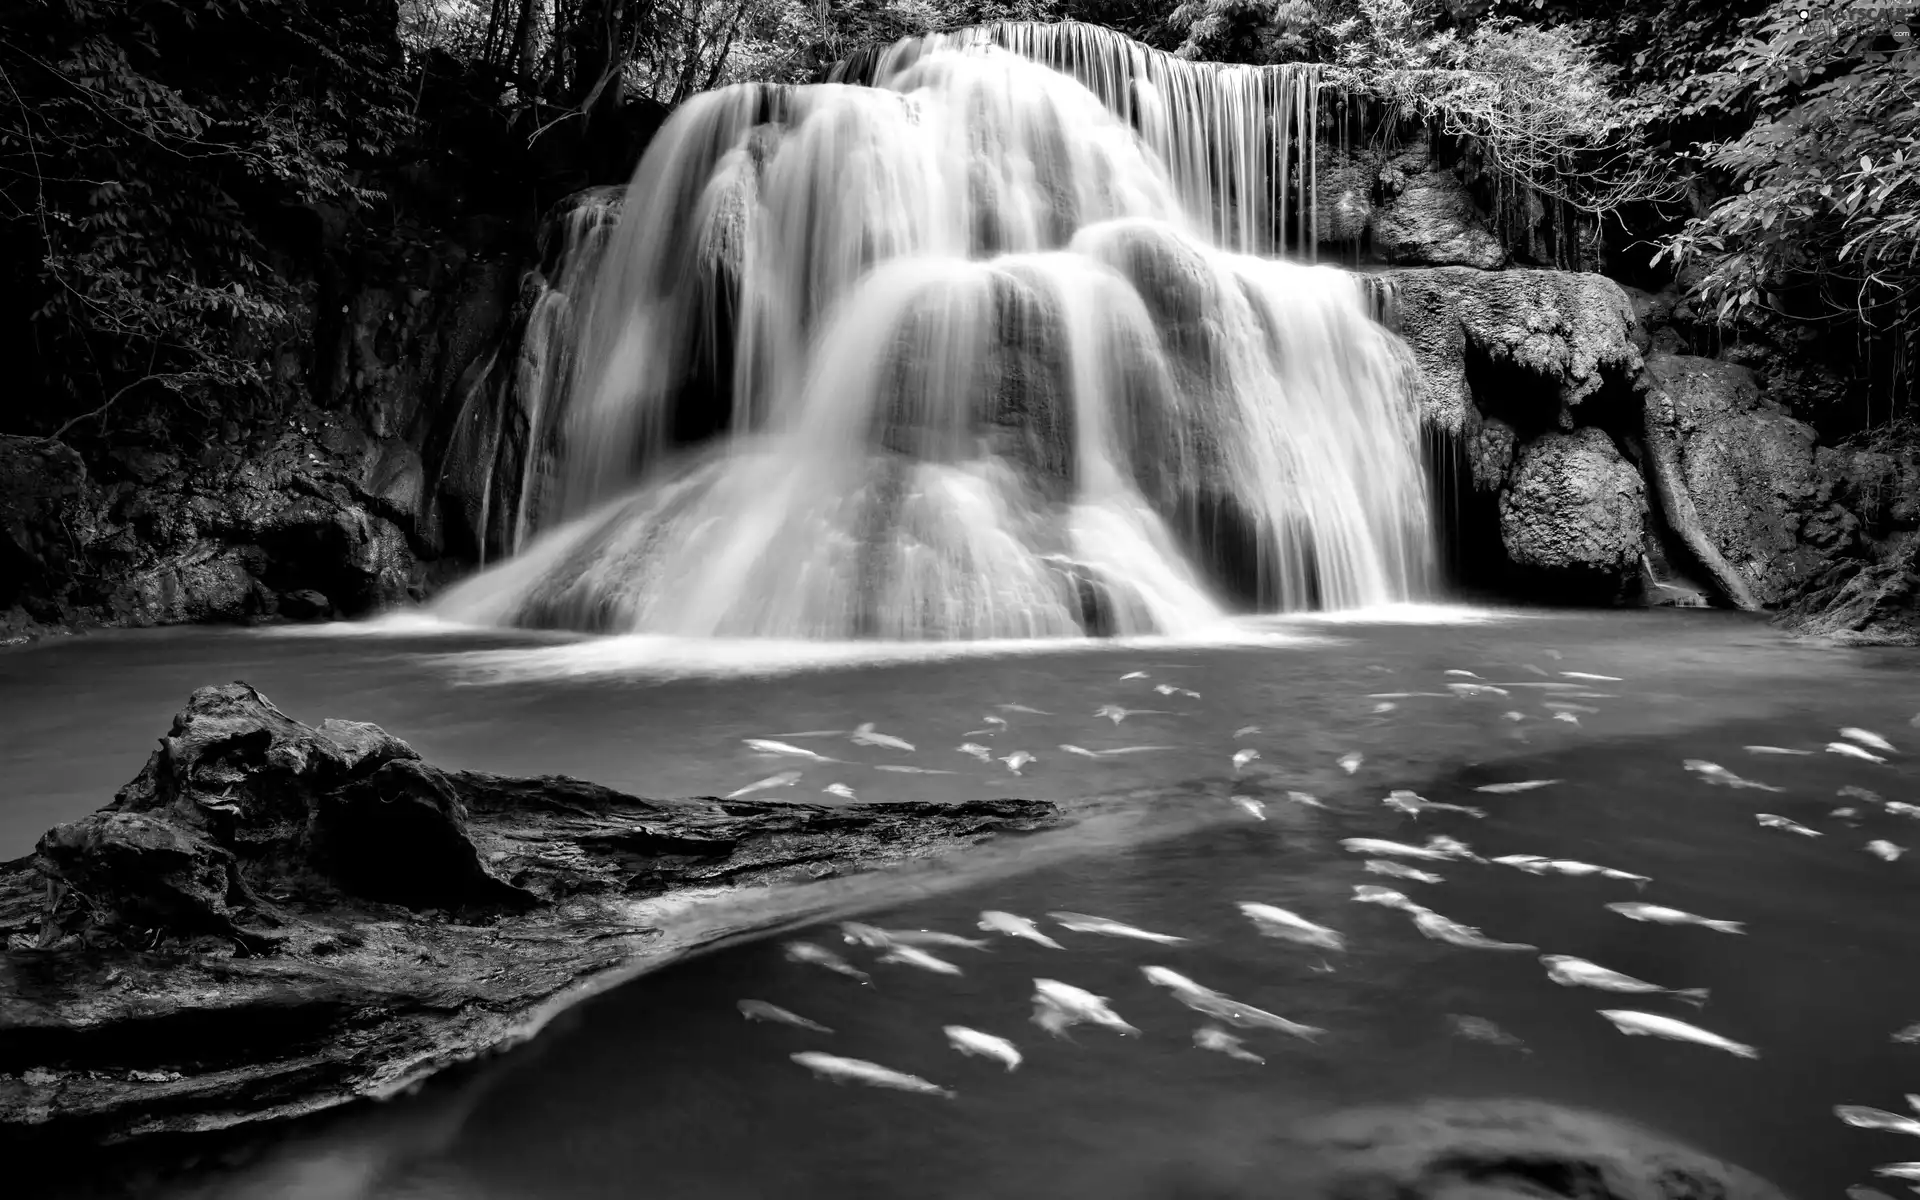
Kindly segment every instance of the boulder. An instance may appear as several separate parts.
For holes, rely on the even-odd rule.
[[[1635,575],[1640,557],[1647,509],[1644,484],[1636,468],[1622,457],[1606,433],[1588,426],[1569,434],[1550,433],[1524,446],[1499,504],[1501,536],[1509,560],[1520,567],[1564,575],[1572,583],[1620,585]]]
[[[1832,562],[1810,580],[1781,612],[1779,622],[1801,633],[1826,637],[1843,644],[1920,647],[1920,536],[1908,535],[1892,544],[1878,559],[1849,556]]]
[[[1387,321],[1412,349],[1420,374],[1420,401],[1427,420],[1445,430],[1459,432],[1469,428],[1471,410],[1539,428],[1573,429],[1578,407],[1612,381],[1624,386],[1639,372],[1643,361],[1633,338],[1637,327],[1633,306],[1619,285],[1601,275],[1529,269],[1488,272],[1461,267],[1387,271]],[[1517,378],[1538,380],[1538,394],[1508,394],[1515,386],[1506,381],[1499,394],[1478,395],[1470,384],[1470,372],[1484,364],[1504,370],[1508,381]]]
[[[1430,170],[1406,180],[1396,196],[1372,215],[1373,247],[1379,256],[1392,265],[1455,266],[1488,269],[1500,267],[1508,258],[1504,245],[1490,229],[1465,185],[1448,170]]]

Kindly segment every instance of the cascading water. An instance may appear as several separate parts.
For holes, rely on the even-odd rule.
[[[1235,578],[1267,608],[1354,607],[1419,598],[1431,572],[1430,520],[1405,348],[1368,316],[1368,296],[1354,276],[1243,253],[1282,245],[1291,195],[1312,196],[1312,71],[1223,70],[1173,60],[1092,26],[1005,25],[900,45],[861,66],[873,86],[733,87],[695,97],[670,120],[640,165],[586,305],[576,309],[559,522],[511,560],[449,592],[437,608],[457,620],[690,636],[971,638],[1190,632],[1222,616],[1206,567]],[[1292,201],[1293,218],[1311,247],[1313,205]]]

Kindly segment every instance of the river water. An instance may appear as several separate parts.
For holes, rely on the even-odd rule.
[[[1863,849],[1874,838],[1920,849],[1920,824],[1835,793],[1845,786],[1920,803],[1920,773],[1906,753],[1879,764],[1822,751],[1843,726],[1861,726],[1920,751],[1920,654],[1801,646],[1740,615],[1666,612],[1525,614],[1457,611],[1414,621],[1276,621],[1243,628],[1238,645],[1130,644],[833,661],[805,651],[396,631],[360,636],[192,630],[82,637],[0,656],[9,799],[0,812],[0,854],[24,853],[39,830],[92,809],[128,778],[192,686],[245,678],[295,717],[373,719],[442,765],[522,773],[567,772],[653,796],[731,791],[788,765],[754,756],[739,739],[876,725],[917,745],[915,753],[793,737],[851,762],[807,769],[792,799],[841,781],[869,800],[1020,794],[1072,802],[1102,795],[1195,817],[1202,827],[1136,846],[1048,859],[865,914],[876,925],[972,933],[980,909],[1084,911],[1190,939],[1172,947],[1059,930],[1062,951],[1008,939],[949,953],[957,978],[881,963],[825,928],[794,935],[842,950],[874,976],[871,986],[785,959],[777,938],[728,948],[610,991],[517,1052],[398,1101],[301,1124],[248,1165],[179,1195],[365,1197],[1285,1196],[1285,1128],[1338,1107],[1443,1096],[1532,1098],[1617,1113],[1757,1172],[1797,1197],[1828,1196],[1911,1153],[1908,1138],[1843,1126],[1830,1111],[1838,1102],[1896,1109],[1920,1081],[1920,1051],[1889,1036],[1920,1019],[1920,853],[1888,863]],[[1402,914],[1349,901],[1354,883],[1391,884],[1456,921],[1669,986],[1711,988],[1707,1008],[1553,985],[1533,954],[1464,949],[1421,938]],[[1364,873],[1338,839],[1363,835],[1418,842],[1437,831],[1467,840],[1480,855],[1562,855],[1653,877],[1643,894],[1624,882],[1528,875],[1504,866],[1425,862],[1445,883],[1402,883]],[[1249,1030],[1261,1066],[1193,1048],[1196,1016],[1140,977],[1154,963],[1328,1033],[1315,1042]],[[1027,1020],[1034,977],[1055,978],[1108,997],[1141,1037],[1082,1027],[1056,1041]],[[818,1082],[788,1057],[805,1049],[865,1058],[956,1090],[951,1100]],[[1758,1060],[1615,1031],[1599,1008],[1671,1013],[1760,1050]],[[1280,905],[1345,933],[1348,951],[1326,954],[1260,935],[1234,907],[1241,900]],[[1636,898],[1746,925],[1745,935],[1631,922],[1601,906]],[[1027,1056],[1015,1074],[946,1047],[947,1023],[1010,1037]],[[833,1028],[831,1035],[740,1020],[738,999],[765,999]],[[1394,787],[1488,812],[1404,817],[1378,803]],[[1452,669],[1501,684],[1575,682],[1592,695],[1509,686],[1510,695],[1449,696]],[[1038,755],[1020,777],[952,749],[967,740]],[[1784,792],[1717,788],[1681,764],[1703,758]],[[1488,1019],[1521,1045],[1460,1038],[1450,1015]],[[1476,785],[1531,778],[1562,782],[1520,794],[1479,794]],[[1781,813],[1823,837],[1759,827],[1756,812]],[[880,773],[886,761],[949,770],[950,776]],[[1095,760],[1061,749],[1163,746]],[[1117,724],[1094,713],[1108,703],[1149,710]],[[1577,723],[1555,720],[1546,700],[1586,706]],[[1265,801],[1266,821],[1228,802],[1235,793]],[[1751,753],[1754,743],[1816,751],[1803,757]],[[1286,801],[1288,789],[1316,793],[1324,811]],[[1262,755],[1238,773],[1229,758],[1242,745]],[[1335,760],[1365,755],[1351,776]]]

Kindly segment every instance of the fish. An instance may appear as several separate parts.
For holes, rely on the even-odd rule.
[[[1695,925],[1730,934],[1745,934],[1744,922],[1720,919],[1711,919],[1668,907],[1636,902],[1613,902],[1602,906],[1631,920],[1671,925]]]
[[[1540,956],[1539,961],[1547,967],[1547,976],[1552,982],[1566,987],[1582,986],[1610,992],[1641,994],[1667,994],[1703,1008],[1711,995],[1708,988],[1675,989],[1662,987],[1600,966],[1587,960],[1568,955],[1550,954]]]
[[[987,950],[991,944],[985,939],[974,938],[939,931],[922,929],[908,930],[880,930],[891,945],[922,946],[937,946],[975,950]]]
[[[1503,719],[1513,722],[1521,722],[1526,719],[1525,714],[1518,711],[1509,710],[1503,714]]]
[[[1920,806],[1900,801],[1887,801],[1883,806],[1885,811],[1891,815],[1920,819]]]
[[[1214,1025],[1205,1025],[1196,1030],[1193,1036],[1193,1044],[1195,1048],[1221,1053],[1236,1060],[1264,1066],[1265,1059],[1259,1055],[1245,1049],[1242,1039]]]
[[[1185,943],[1188,938],[1152,932],[1109,919],[1066,911],[1052,911],[1047,914],[1049,918],[1069,930],[1106,936],[1141,940],[1166,945]]]
[[[1349,752],[1337,760],[1338,764],[1349,775],[1355,774],[1364,761],[1364,756],[1356,752]]]
[[[1807,827],[1778,814],[1764,813],[1755,813],[1756,821],[1761,827],[1772,828],[1809,837],[1823,836],[1822,832]]]
[[[1572,724],[1578,726],[1580,723],[1578,718],[1574,713],[1562,711],[1560,712],[1555,712],[1552,719]]]
[[[1758,754],[1798,756],[1812,756],[1816,751],[1767,745],[1747,745],[1742,748],[1748,752]]]
[[[1148,672],[1141,670],[1137,670],[1125,674],[1120,677],[1121,681],[1129,681],[1135,679],[1144,679],[1150,677]]]
[[[1880,794],[1869,789],[1853,785],[1847,785],[1837,789],[1836,795],[1847,798],[1857,799],[1874,804],[1882,804],[1883,800]]]
[[[1888,862],[1894,862],[1906,852],[1904,848],[1882,839],[1877,839],[1869,842],[1866,846],[1867,851]]]
[[[840,923],[843,941],[851,945],[858,945],[872,949],[884,949],[890,946],[893,940],[891,936],[886,930],[867,924],[849,921]]]
[[[1444,882],[1441,876],[1384,859],[1368,859],[1362,865],[1364,870],[1370,873],[1419,882],[1433,884]]]
[[[961,975],[962,969],[913,946],[897,944],[891,944],[886,953],[876,960],[883,963],[893,963],[912,966],[935,973],[947,975]]]
[[[932,775],[952,775],[957,773],[951,770],[928,768],[914,765],[894,764],[878,764],[872,768],[878,771],[907,774]]]
[[[1482,785],[1475,788],[1476,792],[1495,794],[1511,794],[1529,791],[1563,782],[1559,779],[1544,779]]]
[[[959,1025],[945,1025],[942,1030],[953,1049],[966,1056],[990,1058],[1003,1064],[1009,1073],[1014,1071],[1022,1064],[1023,1056],[1011,1040]]]
[[[1041,932],[1033,920],[1000,910],[984,910],[979,914],[978,929],[1034,942],[1045,947],[1059,950],[1064,948],[1061,943]]]
[[[1173,991],[1206,992],[1211,990],[1184,976],[1168,968],[1152,965],[1140,967],[1142,975],[1153,985],[1167,988]]]
[[[1443,674],[1453,676],[1457,676],[1472,679],[1478,679],[1482,678],[1475,673],[1469,670],[1459,669],[1446,669]]]
[[[1915,1023],[1895,1032],[1890,1035],[1890,1040],[1898,1044],[1920,1045],[1920,1023]]]
[[[1454,694],[1450,692],[1393,692],[1391,693],[1368,693],[1365,698],[1375,700],[1396,700],[1410,698],[1451,698]]]
[[[786,742],[767,739],[750,738],[743,741],[752,750],[762,754],[797,757],[818,763],[834,763],[840,761]]]
[[[1036,997],[1030,1017],[1030,1021],[1054,1037],[1072,1040],[1068,1031],[1076,1022],[1065,1009],[1049,1001]]]
[[[1259,800],[1243,795],[1233,795],[1228,798],[1258,820],[1266,821],[1265,805]]]
[[[1463,698],[1470,696],[1489,695],[1510,696],[1511,692],[1501,687],[1490,684],[1458,683],[1451,683],[1446,685],[1450,692]]]
[[[1920,1136],[1920,1121],[1912,1117],[1866,1106],[1838,1105],[1832,1111],[1846,1124],[1857,1127]]]
[[[1258,759],[1262,756],[1256,749],[1244,748],[1235,752],[1232,756],[1232,762],[1236,772],[1242,769],[1250,762]]]
[[[1289,790],[1284,797],[1291,802],[1317,808],[1325,809],[1326,806],[1310,793]]]
[[[1860,815],[1859,810],[1852,807],[1844,806],[1832,809],[1827,815],[1831,818],[1840,819],[1852,822],[1857,820]]]
[[[1874,732],[1857,727],[1844,727],[1839,730],[1840,737],[1888,754],[1897,753],[1896,749],[1888,740]]]
[[[1879,1177],[1901,1179],[1907,1181],[1920,1181],[1920,1161],[1879,1165],[1874,1168],[1874,1174]]]
[[[1521,869],[1525,869],[1531,865],[1552,861],[1543,856],[1527,854],[1513,854],[1494,858],[1488,861],[1495,864],[1510,866]]]
[[[1592,682],[1624,682],[1623,678],[1575,671],[1560,671],[1561,677]]]
[[[1243,1029],[1268,1029],[1313,1041],[1325,1033],[1324,1029],[1293,1021],[1204,987],[1198,991],[1176,990],[1172,993],[1180,1002],[1193,1010]]]
[[[784,947],[785,955],[790,961],[818,966],[856,980],[864,984],[871,982],[871,977],[865,972],[854,967],[840,956],[819,946],[801,941],[787,942]]]
[[[1019,775],[1026,764],[1035,761],[1035,756],[1021,749],[999,759],[1005,764],[1012,773]]]
[[[1474,854],[1466,844],[1454,838],[1442,835],[1432,835],[1427,839],[1426,848],[1444,854],[1451,859],[1461,859],[1479,862],[1486,861]]]
[[[1179,695],[1186,698],[1201,699],[1201,693],[1193,690],[1165,684],[1155,686],[1155,691],[1164,695]]]
[[[1393,702],[1387,701],[1383,701],[1373,706],[1371,712],[1375,715],[1381,715],[1395,710],[1396,706]]]
[[[1516,1049],[1531,1055],[1531,1049],[1520,1039],[1486,1018],[1461,1014],[1447,1014],[1446,1021],[1450,1033],[1463,1038]]]
[[[1671,1017],[1630,1010],[1599,1010],[1599,1014],[1613,1024],[1620,1032],[1629,1036],[1650,1036],[1693,1043],[1720,1050],[1747,1059],[1757,1059],[1760,1053],[1754,1047],[1736,1042],[1709,1031]]]
[[[801,778],[801,772],[796,770],[788,770],[769,776],[727,794],[726,799],[735,799],[758,792],[780,787],[791,787]]]
[[[837,1083],[858,1082],[872,1086],[951,1099],[957,1095],[953,1090],[934,1084],[922,1078],[890,1069],[868,1061],[809,1051],[790,1054],[791,1060],[813,1072],[816,1077]]]
[[[1423,811],[1448,811],[1483,819],[1487,815],[1484,809],[1430,801],[1409,790],[1394,790],[1381,802],[1389,807],[1416,817]]]
[[[1603,710],[1592,706],[1573,703],[1569,701],[1543,701],[1543,707],[1553,710],[1593,715],[1598,714]]]
[[[856,727],[855,731],[848,736],[850,740],[860,745],[892,749],[911,753],[917,749],[913,744],[897,737],[876,732],[873,722],[865,722]]]
[[[1438,861],[1451,860],[1454,856],[1444,851],[1428,847],[1413,846],[1380,839],[1364,838],[1346,838],[1340,843],[1348,852],[1377,856],[1405,857]]]
[[[1050,1008],[1071,1024],[1087,1023],[1111,1029],[1125,1036],[1139,1036],[1141,1031],[1119,1017],[1109,1005],[1106,998],[1077,987],[1052,979],[1034,978],[1035,992],[1033,1000],[1036,1005]]]
[[[1288,910],[1256,902],[1239,902],[1236,906],[1256,927],[1263,936],[1275,937],[1328,950],[1341,951],[1346,948],[1344,936],[1336,931],[1308,920]]]
[[[1535,945],[1512,942],[1504,942],[1489,938],[1476,928],[1458,923],[1430,910],[1412,914],[1415,926],[1423,935],[1435,940],[1466,948],[1507,951],[1538,950]]]
[[[1164,710],[1133,710],[1117,705],[1108,704],[1102,706],[1095,711],[1094,715],[1107,718],[1117,725],[1130,716],[1143,715],[1167,715]]]
[[[1653,881],[1650,877],[1611,868],[1603,868],[1600,873],[1602,877],[1611,880],[1631,882],[1640,890]]]
[[[990,748],[973,742],[966,742],[955,748],[959,752],[971,756],[982,762],[991,761],[993,757]]]
[[[1060,744],[1058,747],[1061,751],[1088,758],[1097,759],[1103,756],[1100,752],[1089,750],[1073,744]]]
[[[1005,703],[994,706],[1000,710],[1032,715],[1055,715],[1047,711],[1015,703]]]
[[[1718,764],[1699,759],[1685,759],[1682,764],[1684,769],[1700,776],[1703,781],[1711,785],[1760,790],[1776,793],[1784,792],[1785,789],[1741,778]]]
[[[1353,885],[1352,901],[1360,903],[1376,904],[1384,907],[1397,909],[1412,914],[1428,911],[1425,907],[1413,901],[1403,893],[1396,890],[1369,884]]]
[[[823,793],[850,800],[857,800],[857,794],[852,788],[845,784],[835,782],[822,788]]]
[[[735,1006],[748,1021],[757,1022],[764,1021],[782,1024],[826,1034],[833,1034],[833,1029],[763,1000],[751,999],[740,999]]]
[[[1878,764],[1885,764],[1888,760],[1880,755],[1875,754],[1849,742],[1831,742],[1826,745],[1825,751]]]
[[[1260,727],[1249,725],[1237,729],[1232,736],[1237,740],[1241,738],[1252,736],[1261,732]]]
[[[1111,748],[1100,752],[1101,757],[1113,756],[1169,750],[1177,747],[1165,745],[1142,745]]]

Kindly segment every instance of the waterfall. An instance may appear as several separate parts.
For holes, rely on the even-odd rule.
[[[438,610],[464,621],[692,636],[978,638],[1187,632],[1219,621],[1227,591],[1267,609],[1368,606],[1422,597],[1432,571],[1431,527],[1406,350],[1368,314],[1378,299],[1346,272],[1271,258],[1289,239],[1310,253],[1317,240],[1313,155],[1320,87],[1313,68],[1225,69],[1173,60],[1095,26],[1006,24],[904,42],[809,87],[734,86],[694,97],[667,123],[637,170],[618,224],[547,342],[569,346],[571,373],[542,384],[541,421],[565,409],[565,445],[552,504],[539,506],[541,532],[514,557],[446,594]]]

